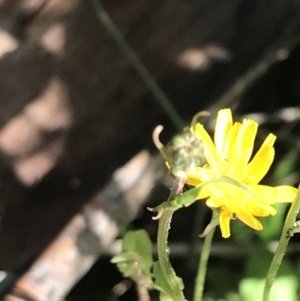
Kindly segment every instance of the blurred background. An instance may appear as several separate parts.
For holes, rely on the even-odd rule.
[[[65,299],[69,301],[94,300],[137,300],[134,285],[128,278],[124,280],[110,260],[120,249],[120,239],[127,230],[144,228],[155,242],[157,223],[146,209],[167,199],[172,180],[152,142],[152,132],[156,125],[163,124],[165,128],[161,138],[165,144],[179,130],[170,115],[151,90],[122,47],[106,21],[108,15],[119,32],[170,100],[172,109],[177,111],[186,126],[190,123],[193,115],[202,110],[210,110],[211,116],[203,121],[210,131],[219,108],[230,107],[234,112],[235,119],[252,118],[260,123],[257,147],[270,131],[277,136],[275,162],[263,183],[274,185],[286,184],[295,186],[299,183],[300,57],[300,0],[133,0],[105,0],[99,1],[77,0],[0,0],[0,280],[0,291],[3,300],[53,301]],[[257,300],[282,228],[287,206],[277,206],[277,216],[263,220],[264,231],[256,232],[234,221],[231,239],[224,240],[217,231],[212,251],[205,290],[206,300]],[[186,286],[186,296],[191,299],[197,264],[202,241],[198,236],[210,219],[210,213],[200,201],[192,206],[175,214],[170,235],[171,260]],[[299,301],[299,239],[296,234],[292,239],[271,300]],[[153,301],[159,297],[153,292]]]

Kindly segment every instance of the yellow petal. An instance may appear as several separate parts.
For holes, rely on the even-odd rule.
[[[231,110],[229,109],[223,109],[218,112],[218,115],[216,121],[214,137],[214,141],[215,143],[216,149],[219,155],[225,157],[224,151],[225,149],[225,144],[227,136],[233,124]]]
[[[247,165],[246,163],[248,159],[248,154],[245,152],[241,154],[239,158],[236,158],[235,162],[233,163],[228,162],[227,165],[227,170],[226,175],[236,180],[241,182],[245,182],[246,181],[248,177],[247,170]]]
[[[223,205],[220,209],[220,219],[219,217],[220,223],[220,227],[223,239],[224,238],[228,238],[230,235],[230,215],[226,207],[224,206]]]
[[[248,171],[247,184],[257,184],[265,175],[268,171],[273,161],[274,157],[274,150],[273,145],[277,137],[272,134],[269,134],[258,151],[255,156],[249,164],[248,167]]]
[[[196,169],[193,171],[188,171],[187,174],[186,184],[193,186],[197,186],[203,182],[203,177],[201,171],[198,170],[200,169]]]
[[[294,187],[285,185],[281,186],[274,187],[263,185],[249,185],[250,189],[260,196],[263,199],[269,204],[282,203],[288,203],[293,202],[296,196],[298,190]]]
[[[250,227],[256,230],[262,230],[263,228],[260,222],[253,216],[247,212],[245,211],[239,211],[241,212],[236,212],[236,214],[237,218],[241,220],[244,223]]]
[[[238,133],[241,128],[241,123],[237,122],[231,127],[231,128],[227,136],[224,154],[225,156],[225,160],[226,158],[230,165],[231,164],[236,161],[238,154],[238,143],[237,139]]]
[[[206,200],[206,205],[211,208],[218,208],[223,205],[224,205],[224,200],[216,198],[212,196],[211,198],[210,196],[210,198]]]
[[[193,186],[197,186],[202,183],[209,180],[211,178],[215,176],[215,174],[208,165],[206,165],[202,167],[197,167],[193,169],[195,170],[188,170],[186,174],[187,177],[186,182],[189,185]]]
[[[255,216],[259,216],[264,217],[271,215],[273,216],[274,215],[277,213],[277,210],[270,205],[263,202],[262,203],[262,199],[260,199],[254,204],[247,204],[243,209],[249,213]]]
[[[197,199],[205,199],[209,197],[210,197],[211,193],[207,186],[203,186],[203,187],[200,191],[197,197]]]
[[[202,140],[204,145],[204,154],[205,158],[212,169],[213,168],[214,170],[218,170],[219,158],[215,147],[209,135],[206,131],[203,126],[198,123],[192,128],[192,132],[198,137],[198,139]]]
[[[252,154],[253,150],[254,142],[257,131],[258,125],[257,123],[251,120],[244,120],[242,124],[237,123],[238,128],[237,133],[230,138],[228,143],[230,144],[229,153],[228,151],[227,175],[233,178],[242,182],[246,179],[248,171],[247,168],[247,164]]]
[[[245,166],[249,160],[252,154],[254,145],[254,141],[257,133],[258,124],[254,121],[245,119],[243,121],[241,130],[239,132],[238,143],[240,156],[241,158],[242,156],[245,161]]]
[[[230,148],[228,154],[228,159],[232,165],[238,160],[240,165],[244,166],[244,169],[252,154],[253,150],[254,142],[257,132],[258,125],[255,121],[251,120],[244,119],[242,124],[238,123],[234,124],[238,126],[237,133],[228,139],[228,143],[230,144]],[[242,162],[240,162],[241,160],[242,158]]]

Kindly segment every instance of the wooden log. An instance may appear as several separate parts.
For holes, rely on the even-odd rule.
[[[11,292],[3,299],[7,301],[17,300],[32,300],[36,301],[43,300],[52,301],[61,300],[72,287],[90,268],[103,252],[107,252],[111,246],[118,232],[118,225],[128,222],[136,215],[155,183],[163,174],[160,172],[162,161],[161,157],[155,157],[151,158],[148,152],[144,151],[136,156],[128,163],[114,174],[112,181],[98,194],[74,217],[69,222],[54,241],[53,241],[25,274],[19,279]]]

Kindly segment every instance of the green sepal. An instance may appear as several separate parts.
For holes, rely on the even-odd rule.
[[[198,186],[196,187],[191,189],[181,194],[174,199],[169,201],[164,202],[158,206],[151,209],[151,211],[156,212],[161,212],[166,209],[172,209],[175,211],[185,206],[185,207],[189,206],[197,200],[197,197],[202,187],[203,186]]]

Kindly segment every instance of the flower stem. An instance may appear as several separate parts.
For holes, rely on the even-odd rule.
[[[176,275],[174,270],[171,265],[169,258],[168,237],[169,230],[172,217],[174,209],[166,209],[162,215],[159,220],[159,226],[157,239],[157,243],[158,259],[163,273],[171,289],[172,293],[172,299],[175,301],[184,301],[185,299],[176,279]]]
[[[208,261],[211,247],[214,234],[216,228],[212,228],[210,232],[207,235],[204,240],[204,242],[200,257],[195,287],[193,301],[201,301],[203,300],[203,296],[204,286],[206,276],[207,266]],[[213,214],[212,221],[214,218],[215,212],[213,210]]]
[[[296,196],[289,210],[283,229],[279,243],[271,263],[267,276],[264,288],[262,301],[268,301],[270,296],[270,291],[277,273],[282,261],[283,257],[285,254],[290,238],[289,231],[292,227],[296,219],[296,217],[300,209],[300,185],[299,183],[298,191]]]
[[[172,297],[173,301],[185,301],[183,293],[178,283],[177,277],[175,272],[170,262],[169,257],[168,237],[172,218],[175,209],[168,208],[170,209],[165,209],[162,215],[159,220],[159,223],[157,239],[157,246],[158,258],[161,269],[165,277],[172,292]],[[168,198],[168,201],[172,200],[182,189],[185,183],[183,179],[176,177],[174,180],[173,186],[171,190],[170,194]]]
[[[129,62],[146,85],[153,95],[155,100],[157,101],[171,121],[175,127],[180,131],[185,125],[182,119],[174,107],[171,102],[163,91],[159,86],[154,78],[133,49],[131,47],[124,38],[121,32],[117,26],[110,17],[104,8],[100,0],[92,0],[93,5],[95,9],[97,16],[104,26],[112,38],[124,54]]]

